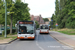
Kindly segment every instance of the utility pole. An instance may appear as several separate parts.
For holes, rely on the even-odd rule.
[[[40,15],[39,17],[39,25],[40,23]]]
[[[39,25],[40,23],[40,16],[39,18]]]
[[[41,14],[39,17],[39,23],[41,23]]]
[[[7,4],[6,0],[5,1],[5,37],[7,37]]]

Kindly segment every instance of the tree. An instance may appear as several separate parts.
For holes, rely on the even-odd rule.
[[[14,18],[13,22],[15,23],[19,20],[30,20],[30,15],[29,10],[31,10],[27,7],[28,5],[26,2],[25,4],[21,2],[20,4],[20,2],[16,2],[15,5],[15,9],[16,7],[15,11],[16,9],[14,16],[13,20]]]
[[[49,23],[53,23],[51,25],[53,24],[54,29],[55,28],[55,24],[58,23],[59,20],[58,20],[60,12],[59,7],[60,9],[59,5],[59,1],[57,0],[56,0],[55,5],[55,14],[52,14],[52,18],[50,19],[54,20]]]
[[[58,23],[58,27],[61,28],[75,28],[74,24],[75,25],[74,21],[75,23],[75,3],[74,5],[75,1],[75,0],[59,0],[61,1],[56,0],[55,5],[55,13],[56,14],[52,15],[53,23],[54,26],[55,22]]]
[[[12,22],[13,20],[13,24],[17,23],[18,20],[30,20],[30,16],[29,9],[27,6],[29,5],[27,4],[22,3],[24,2],[16,1],[16,2],[13,7],[15,8],[12,9],[14,13],[13,16],[12,20],[13,18]],[[15,10],[16,10],[16,11],[15,12]]]
[[[13,10],[15,9],[14,2],[11,0],[7,0],[7,12],[9,12],[8,16],[8,20],[9,22],[7,23],[10,23],[10,34],[12,34],[12,25],[13,21],[12,23],[14,12]]]
[[[59,14],[59,4],[58,0],[56,0],[55,5],[56,5],[55,10],[55,14],[57,18]]]
[[[23,4],[25,3],[21,2],[21,0],[16,0],[15,2],[12,0],[6,0],[7,2],[7,12],[9,12],[7,15],[7,24],[10,25],[10,32],[12,35],[12,26],[16,23],[17,23],[18,20],[30,20],[30,15],[29,10],[30,10],[27,3]],[[4,0],[0,0],[0,22],[1,20],[0,24],[5,24],[5,7]]]
[[[15,1],[20,3],[21,1],[22,0],[17,0]]]
[[[36,28],[39,28],[39,24],[36,20],[35,22],[36,24]]]
[[[50,20],[47,19],[49,18],[43,18],[43,19],[45,22]]]
[[[5,8],[2,0],[0,0],[0,22],[1,20],[0,24],[4,24],[5,20],[4,21],[5,17]]]
[[[51,27],[55,28],[56,21],[56,17],[53,13],[52,16],[51,20],[52,20],[50,23]]]

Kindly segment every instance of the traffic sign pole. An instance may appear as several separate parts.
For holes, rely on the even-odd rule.
[[[56,31],[57,29],[58,24],[56,22]]]

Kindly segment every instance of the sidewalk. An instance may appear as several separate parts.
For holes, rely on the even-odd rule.
[[[0,46],[2,44],[6,44],[10,43],[15,40],[17,39],[17,35],[14,35],[10,36],[10,34],[7,38],[1,37],[0,38]]]
[[[55,38],[59,41],[65,44],[75,48],[75,35],[68,35],[64,34],[54,31],[50,31],[50,35]]]
[[[7,38],[9,39],[4,39],[0,40],[0,44],[4,44],[9,42],[9,40],[10,42],[12,38]]]

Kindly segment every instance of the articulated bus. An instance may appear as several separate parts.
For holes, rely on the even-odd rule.
[[[49,33],[50,27],[49,25],[45,24],[41,24],[40,27],[40,34],[43,33]]]
[[[18,21],[17,23],[17,27],[18,31],[17,36],[18,39],[35,39],[36,31],[36,26],[35,21]]]

